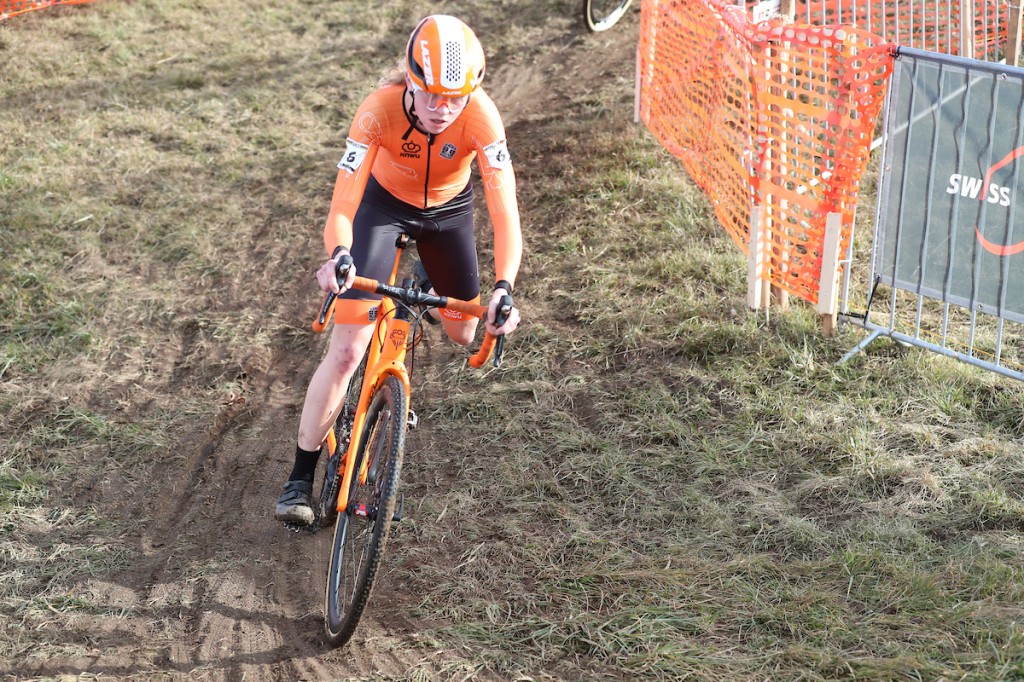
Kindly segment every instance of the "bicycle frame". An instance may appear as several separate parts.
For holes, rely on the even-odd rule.
[[[405,308],[400,309],[391,298],[384,296],[378,306],[373,335],[367,349],[366,371],[360,389],[360,394],[353,420],[347,449],[342,459],[342,479],[338,494],[337,513],[345,512],[353,478],[356,473],[354,465],[370,399],[377,387],[390,375],[397,376],[405,386],[407,395],[411,395],[411,384],[405,361],[410,328],[409,311]],[[403,252],[408,242],[400,240],[389,282],[394,285]],[[358,476],[360,485],[366,482],[368,459],[364,458]],[[331,452],[337,446],[333,426],[329,433],[329,442],[334,435],[335,444],[327,443]],[[395,416],[404,419],[409,418],[406,414]]]
[[[407,395],[411,396],[411,384],[405,360],[410,334],[412,314],[407,296],[411,290],[396,290],[394,286],[403,252],[409,241],[403,234],[396,244],[398,248],[388,284],[384,285],[372,279],[356,277],[352,288],[384,295],[377,310],[373,334],[367,350],[366,368],[345,454],[343,455],[339,472],[342,478],[338,493],[337,510],[339,514],[346,511],[350,489],[356,473],[360,484],[366,484],[368,460],[364,459],[359,472],[354,471],[354,464],[371,398],[379,386],[390,376],[396,376],[403,383]],[[458,299],[421,294],[416,289],[417,295],[412,302],[449,308],[479,318],[486,317],[487,307]],[[481,368],[496,350],[495,365],[499,362],[503,337],[496,337],[487,332],[480,348],[468,361],[473,368]],[[322,331],[333,309],[334,295],[329,294],[321,308],[321,315],[312,327],[316,332]],[[333,454],[339,444],[333,426],[327,433],[328,451]],[[400,306],[393,300],[392,295],[400,295],[405,304]],[[511,297],[504,313],[511,309]],[[407,413],[400,418],[409,419]]]

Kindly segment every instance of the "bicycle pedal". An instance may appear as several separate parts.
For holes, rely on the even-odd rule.
[[[418,426],[418,417],[412,409],[408,410],[407,423],[408,428],[413,429]]]
[[[392,519],[393,522],[400,522],[404,517],[404,492],[399,494],[398,504],[397,508],[394,513]]]

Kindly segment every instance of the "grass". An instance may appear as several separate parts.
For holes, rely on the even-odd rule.
[[[534,103],[506,93],[528,250],[516,294],[525,315],[502,368],[472,373],[458,360],[435,358],[416,369],[417,409],[425,420],[411,441],[405,472],[410,512],[389,551],[391,584],[435,664],[409,663],[401,679],[485,678],[779,680],[986,680],[1023,678],[1024,492],[1022,393],[1019,383],[931,354],[878,341],[852,363],[834,364],[861,335],[824,339],[809,305],[755,316],[745,306],[745,262],[678,165],[631,118],[630,39],[577,36],[567,1],[515,7],[517,21],[503,32],[512,3],[460,2],[457,9],[486,35],[496,93],[522,69],[552,80],[549,94]],[[241,558],[272,550],[231,538],[217,518],[196,516],[171,544],[186,603],[148,592],[144,540],[159,514],[111,493],[119,486],[141,491],[158,471],[177,492],[199,478],[228,485],[264,477],[253,506],[277,483],[276,462],[232,470],[260,433],[231,415],[260,413],[263,393],[290,381],[298,394],[320,351],[305,320],[340,130],[382,66],[401,50],[400,30],[423,11],[418,3],[168,3],[147,0],[34,13],[0,25],[0,52],[16,61],[0,85],[5,144],[0,147],[0,338],[0,604],[0,659],[71,660],[90,649],[73,635],[83,621],[145,631],[157,621],[173,633],[174,609],[206,609],[214,597],[202,583],[227,574],[250,580]],[[280,646],[257,675],[294,675],[285,660],[326,656],[318,647]],[[89,588],[140,570],[123,601]],[[208,447],[184,448],[225,423],[226,436]],[[266,603],[262,609],[305,613],[316,605]],[[136,674],[160,674],[168,663],[146,659]],[[271,647],[254,636],[244,644],[257,654]],[[189,541],[219,548],[191,557]],[[252,533],[265,532],[266,519],[246,518]],[[285,371],[287,360],[306,355],[301,368]]]

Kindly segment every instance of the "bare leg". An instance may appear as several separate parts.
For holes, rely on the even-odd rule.
[[[439,309],[429,309],[426,314],[441,321],[443,329],[449,338],[458,345],[466,346],[472,343],[479,322],[478,318],[465,316],[463,320],[451,320],[443,316]],[[436,291],[432,286],[428,293],[436,296]]]
[[[316,370],[307,389],[299,427],[297,442],[299,447],[305,450],[314,451],[320,448],[342,405],[349,380],[357,368],[372,335],[373,325],[334,325],[327,353]]]
[[[476,317],[466,317],[462,320],[451,320],[441,317],[443,327],[447,335],[457,344],[464,346],[469,345],[473,340],[479,321]]]

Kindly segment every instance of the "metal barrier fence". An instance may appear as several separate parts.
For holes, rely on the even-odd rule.
[[[845,303],[839,319],[861,325],[872,333],[840,360],[845,361],[883,335],[1024,381],[1024,188],[1021,183],[1024,149],[1024,69],[1016,68],[906,48],[898,48],[884,120],[883,153],[865,314],[848,313]],[[853,269],[846,268],[847,287]]]
[[[905,47],[1016,65],[1021,62],[1022,3],[1003,0],[747,0],[746,4],[755,17],[755,21],[777,14],[800,23],[817,26],[834,25],[854,26],[879,36],[886,42],[892,42]]]

